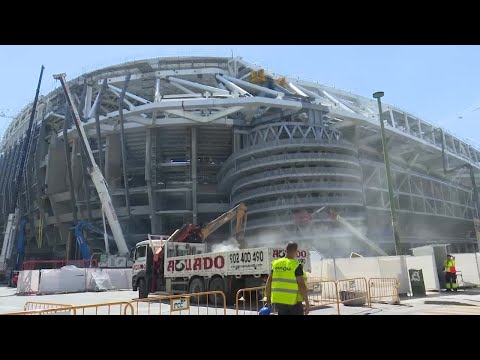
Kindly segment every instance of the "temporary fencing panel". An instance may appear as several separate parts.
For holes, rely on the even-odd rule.
[[[393,304],[400,304],[400,298],[398,290],[399,286],[397,279],[393,278],[371,278],[368,282],[370,305],[374,302],[387,302]]]
[[[86,282],[86,273],[85,269],[78,268],[74,266],[66,266],[60,269],[45,269],[41,270],[40,287],[39,292],[43,294],[54,293],[60,293],[81,292],[86,290],[85,286]]]
[[[86,305],[81,305],[58,307],[46,309],[34,310],[1,314],[4,315],[134,315],[134,310],[132,305],[128,302],[111,302],[109,303],[102,303]]]
[[[236,296],[235,305],[236,315],[257,315],[259,311],[264,305],[266,300],[265,295],[265,285],[260,287],[245,288],[237,291]]]
[[[176,295],[157,296],[140,299],[136,299],[130,302],[136,315],[227,315],[225,294],[221,291],[209,291],[204,292]]]
[[[94,259],[90,260],[34,260],[24,261],[22,267],[23,270],[29,270],[52,269],[58,269],[67,266],[72,265],[78,268],[82,268],[97,267],[97,261]]]
[[[378,258],[343,258],[335,259],[335,270],[336,276],[335,280],[339,280],[360,278],[381,277],[380,264]]]
[[[66,304],[51,303],[43,302],[36,302],[30,301],[25,303],[24,307],[24,311],[40,310],[49,309],[60,308],[67,307],[71,307],[74,305]]]
[[[339,302],[337,284],[335,281],[311,281],[309,278],[307,285],[307,289],[309,302],[310,306],[310,310],[313,310],[327,306],[335,305],[337,309],[337,313],[339,314]]]
[[[368,292],[368,284],[366,278],[356,278],[352,279],[341,280],[337,281],[337,286],[339,303],[349,306],[362,306],[366,304],[369,305]]]
[[[113,289],[132,289],[132,268],[126,268],[124,269],[103,269],[102,271],[106,273],[110,280]]]
[[[455,257],[456,263],[456,268],[458,272],[461,272],[463,281],[465,286],[476,286],[480,285],[480,253],[473,254],[472,252],[468,254],[451,254]]]
[[[410,288],[410,284],[408,274],[407,260],[410,256],[391,256],[387,257],[379,257],[378,259],[380,270],[380,274],[377,276],[370,276],[366,278],[382,278],[397,279],[402,293],[407,293]]]
[[[17,285],[17,294],[35,294],[39,292],[40,280],[40,270],[24,270],[19,272],[19,275]]]
[[[20,271],[17,288],[17,293],[22,294],[33,294],[38,293],[43,294],[64,293],[68,293],[90,291],[98,291],[118,289],[131,289],[131,284],[132,270],[128,268],[122,269],[77,268],[76,266],[66,266],[59,269],[25,270]]]

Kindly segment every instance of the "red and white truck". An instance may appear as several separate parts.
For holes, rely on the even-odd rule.
[[[207,291],[222,291],[231,302],[234,298],[236,293],[239,289],[264,285],[271,270],[271,264],[273,260],[284,256],[284,249],[271,247],[249,248],[238,250],[219,252],[207,252],[207,243],[170,242],[168,236],[159,236],[149,235],[149,239],[141,242],[136,245],[134,257],[132,284],[134,292],[138,289],[140,298],[148,297],[149,293],[164,292],[173,294],[192,293]],[[297,258],[304,266],[305,271],[310,272],[310,252],[302,249],[297,252]]]

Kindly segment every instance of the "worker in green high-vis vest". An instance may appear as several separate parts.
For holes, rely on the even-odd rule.
[[[266,291],[267,305],[275,304],[278,311],[278,315],[307,315],[309,312],[309,303],[305,281],[303,268],[299,261],[295,259],[299,245],[293,242],[289,242],[286,247],[286,254],[284,258],[279,259],[272,261],[272,271],[268,278],[266,286]],[[305,307],[303,306],[302,299],[305,303]]]
[[[452,255],[448,254],[447,258],[444,262],[444,267],[446,286],[446,290],[447,292],[452,291],[457,291],[458,287],[456,280],[457,277],[456,272],[456,264],[455,259]]]

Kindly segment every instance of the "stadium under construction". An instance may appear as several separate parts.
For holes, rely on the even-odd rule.
[[[134,61],[90,72],[68,82],[75,99],[97,163],[104,174],[127,241],[132,247],[149,234],[170,234],[185,223],[204,224],[242,201],[247,205],[246,242],[251,245],[276,241],[296,240],[306,242],[324,255],[348,255],[352,251],[368,254],[368,248],[352,238],[352,234],[322,212],[306,221],[301,220],[321,207],[332,208],[389,254],[394,254],[394,242],[377,101],[324,85],[283,76],[249,63],[240,58],[214,57],[185,57]],[[8,226],[26,226],[26,257],[30,259],[62,259],[79,257],[71,227],[82,219],[103,228],[101,204],[85,166],[86,160],[61,87],[39,98],[34,117],[34,124],[27,146],[23,146],[33,105],[29,104],[16,116],[5,133],[0,150],[0,227],[5,234]],[[454,252],[468,252],[477,248],[474,221],[477,217],[478,195],[475,186],[475,174],[480,168],[480,150],[471,144],[403,110],[384,103],[382,115],[391,165],[395,205],[398,214],[401,251],[406,254],[411,247],[429,244],[450,244]],[[89,234],[86,239],[93,252],[104,252],[104,240],[102,234]],[[211,241],[219,242],[229,238],[232,229],[226,226],[214,234]],[[26,159],[23,180],[17,183],[21,157]],[[17,203],[12,203],[15,190],[19,194]]]

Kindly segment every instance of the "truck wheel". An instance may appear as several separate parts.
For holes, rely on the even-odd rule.
[[[146,283],[144,279],[139,279],[137,283],[138,284],[138,288],[139,298],[147,298],[148,296],[148,291],[146,285]]]
[[[224,293],[225,295],[225,285],[224,280],[220,277],[215,277],[210,281],[209,286],[209,291],[220,291]],[[213,294],[208,296],[210,304],[220,306],[223,304],[223,297],[219,294]]]
[[[193,279],[190,283],[188,292],[191,294],[194,293],[204,292],[205,291],[204,287],[204,283],[203,279],[197,277]],[[192,305],[194,305],[197,303],[203,303],[204,301],[204,296],[200,296],[200,300],[198,296],[192,296],[191,299]]]

